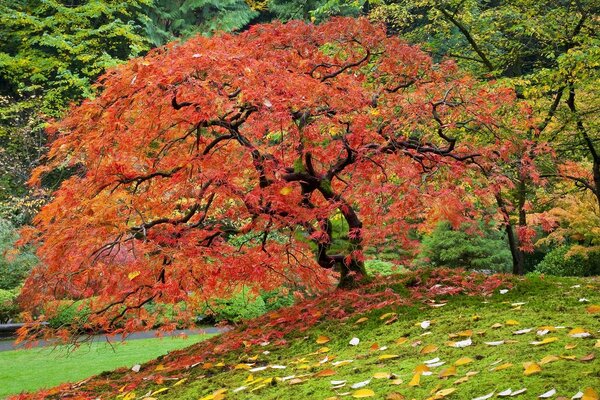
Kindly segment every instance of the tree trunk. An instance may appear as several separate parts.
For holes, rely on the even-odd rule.
[[[498,206],[503,216],[506,231],[509,244],[509,248],[511,253],[513,266],[512,273],[516,275],[524,275],[524,257],[523,253],[519,247],[519,240],[512,223],[504,200],[500,193],[495,195]]]

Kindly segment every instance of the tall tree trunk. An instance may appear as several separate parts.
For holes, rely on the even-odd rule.
[[[501,194],[499,193],[495,195],[498,206],[503,216],[505,228],[509,244],[509,248],[511,253],[513,266],[512,273],[516,275],[524,275],[524,256],[522,251],[519,247],[519,241],[518,236],[515,231],[508,212],[506,204]]]

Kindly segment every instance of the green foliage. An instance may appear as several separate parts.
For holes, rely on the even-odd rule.
[[[16,300],[18,295],[18,288],[7,290],[0,288],[0,323],[6,323],[17,316],[19,312],[19,308]]]
[[[288,307],[294,304],[295,300],[294,296],[292,292],[288,290],[280,289],[281,290],[265,291],[261,291],[260,297],[262,298],[266,308],[266,312],[277,310],[284,307]]]
[[[549,252],[539,264],[535,268],[536,273],[558,276],[587,276],[600,275],[600,253],[596,252],[590,253],[584,255],[576,253],[571,255],[570,251],[572,246],[564,245],[555,248]]]
[[[12,224],[5,220],[0,219],[0,289],[8,290],[19,287],[33,266],[37,263],[37,259],[29,249],[25,249],[20,252],[15,251],[14,246],[15,242],[18,238],[16,231]]]
[[[267,312],[267,307],[262,297],[250,292],[250,290],[244,287],[235,294],[230,299],[215,299],[211,301],[207,311],[218,321],[226,321],[237,322],[257,317]]]
[[[156,0],[145,8],[148,17],[144,22],[147,39],[155,46],[161,45],[177,38],[185,38],[198,33],[205,35],[211,35],[215,30],[228,31],[234,31],[246,27],[252,19],[258,16],[258,12],[250,7],[244,0],[178,0],[174,1],[162,0]]]
[[[365,267],[369,275],[390,275],[398,273],[400,271],[401,267],[391,262],[383,260],[377,259],[370,260],[365,260]]]
[[[72,300],[64,300],[66,301],[61,301],[56,304],[49,305],[52,307],[58,307],[59,312],[53,317],[48,320],[48,323],[51,328],[58,328],[72,326],[83,327],[86,323],[90,314],[90,310],[86,300],[70,301]]]
[[[434,231],[424,237],[421,246],[421,253],[418,260],[419,263],[427,263],[434,266],[441,266],[493,271],[500,272],[509,270],[512,262],[511,255],[502,233],[488,226],[480,226],[481,233],[468,231],[468,227],[464,226],[459,229],[453,229],[448,222],[438,224]]]

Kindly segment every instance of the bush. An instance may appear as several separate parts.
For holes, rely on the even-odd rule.
[[[402,267],[388,261],[377,259],[371,260],[365,260],[365,267],[368,274],[373,275],[389,275],[393,274],[398,273],[402,270]]]
[[[265,304],[266,310],[267,312],[276,310],[284,307],[288,307],[294,304],[295,300],[294,296],[292,292],[288,290],[275,290],[271,291],[262,291],[260,296]]]
[[[206,311],[212,315],[216,321],[224,321],[237,322],[244,320],[255,318],[262,315],[267,312],[267,307],[262,297],[253,295],[248,288],[243,288],[230,299],[216,299],[211,301]]]
[[[19,309],[18,305],[16,301],[18,294],[18,289],[6,290],[0,288],[0,323],[7,323],[18,315]]]
[[[51,328],[70,327],[83,327],[88,321],[90,314],[90,310],[86,300],[80,300],[76,301],[68,300],[62,300],[48,306],[57,308],[57,312],[53,317],[48,320],[48,324]]]
[[[552,249],[536,267],[535,272],[549,275],[562,276],[587,276],[600,275],[600,253],[596,252],[587,254],[587,257],[580,254],[568,254],[571,249],[569,245],[564,245]]]
[[[37,258],[27,249],[20,253],[11,254],[14,250],[14,244],[18,237],[16,230],[12,224],[6,220],[0,219],[0,289],[9,290],[20,286],[33,266],[37,263]]]
[[[463,268],[473,270],[487,270],[497,272],[510,271],[512,264],[512,260],[509,248],[502,233],[490,226],[484,225],[480,226],[481,233],[469,233],[466,226],[454,230],[449,223],[445,222],[437,225],[434,231],[424,237],[421,244],[421,253],[417,261],[417,263],[456,268]]]

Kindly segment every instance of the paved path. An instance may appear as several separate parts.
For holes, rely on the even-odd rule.
[[[227,331],[227,328],[205,327],[203,328],[184,330],[177,330],[170,332],[163,332],[162,336],[167,336],[192,335],[205,333],[210,334],[218,334]],[[16,345],[14,339],[4,339],[0,341],[0,352],[14,350],[27,347],[27,345],[22,343]],[[126,340],[132,340],[152,338],[157,338],[157,331],[148,331],[144,332],[139,332],[128,335]],[[58,342],[54,340],[43,340],[36,343],[33,347],[42,347],[54,345]],[[90,340],[97,342],[102,342],[107,340],[105,335],[93,335]],[[110,338],[110,342],[118,342],[122,340],[122,335],[116,335]],[[89,341],[90,337],[86,336],[82,337],[82,341]]]

